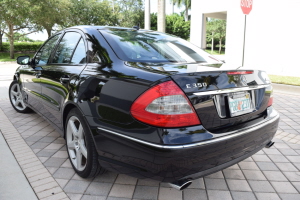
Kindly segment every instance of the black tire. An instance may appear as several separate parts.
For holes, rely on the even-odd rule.
[[[16,111],[20,113],[29,113],[33,111],[27,106],[26,105],[23,100],[23,96],[21,90],[21,88],[18,82],[19,81],[14,80],[10,85],[9,90],[9,97],[11,104]]]
[[[97,176],[100,173],[104,173],[105,171],[100,165],[98,161],[98,154],[96,150],[94,142],[90,130],[83,117],[81,113],[77,108],[73,108],[68,114],[65,125],[65,136],[68,155],[73,168],[78,175],[83,178],[88,178]]]

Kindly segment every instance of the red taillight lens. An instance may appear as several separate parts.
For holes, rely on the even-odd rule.
[[[253,71],[230,71],[226,73],[229,75],[240,75],[249,74],[253,74]]]
[[[268,103],[268,107],[272,105],[273,103],[273,96],[270,96]]]
[[[145,92],[135,101],[131,107],[130,111],[134,118],[145,123],[155,126],[162,127],[180,127],[196,125],[200,124],[200,121],[197,116],[193,107],[181,89],[172,81],[167,81],[151,88]]]

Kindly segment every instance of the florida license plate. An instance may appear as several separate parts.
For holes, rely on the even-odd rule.
[[[229,95],[228,96],[229,108],[231,116],[236,116],[251,112],[253,109],[251,98],[251,94],[250,96],[249,92],[235,92],[237,93],[232,93]]]

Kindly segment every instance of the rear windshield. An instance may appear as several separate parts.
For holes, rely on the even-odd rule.
[[[216,58],[210,58],[208,54],[199,48],[184,40],[180,38],[173,36],[167,34],[149,31],[138,31],[129,29],[125,29],[109,28],[111,29],[99,30],[112,47],[119,58],[126,61],[139,62],[168,62],[191,63],[216,62]]]

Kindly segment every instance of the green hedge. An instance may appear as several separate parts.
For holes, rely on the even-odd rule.
[[[15,42],[14,45],[14,51],[17,52],[22,52],[29,51],[36,52],[40,47],[43,43],[44,42]],[[0,51],[7,51],[8,53],[10,46],[8,42],[4,42],[0,48]]]

